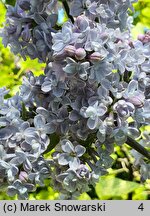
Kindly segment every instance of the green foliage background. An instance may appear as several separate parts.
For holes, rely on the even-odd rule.
[[[109,174],[100,178],[95,188],[91,188],[91,192],[83,194],[78,198],[82,200],[99,199],[108,199],[119,200],[121,199],[126,200],[130,199],[135,200],[145,200],[150,199],[150,180],[148,180],[143,184],[140,183],[140,176],[138,171],[133,170],[132,166],[134,160],[129,152],[130,148],[125,145],[123,147],[115,146],[115,151],[112,156],[114,159],[114,163],[112,167],[108,170]],[[36,75],[42,74],[45,65],[40,63],[36,60],[30,60],[24,61],[19,57],[14,56],[11,52],[9,48],[4,48],[2,44],[2,40],[0,37],[0,87],[5,86],[10,89],[10,96],[15,94],[19,90],[19,86],[21,83],[22,77],[31,70]],[[133,37],[136,38],[139,33],[144,33],[145,30],[150,28],[150,0],[139,0],[138,3],[134,4],[135,10],[134,14],[132,14],[134,19],[134,26],[132,32]],[[51,180],[46,180],[44,188],[37,186],[36,192],[30,194],[30,200],[53,200],[59,198],[59,193],[54,191],[49,185]],[[5,20],[6,9],[4,5],[4,1],[0,0],[0,28],[2,27]],[[6,194],[5,188],[0,184],[0,200],[17,199],[17,197],[10,198]],[[6,3],[9,4],[14,4],[16,0],[7,0]],[[65,15],[63,19],[68,19]],[[146,128],[142,129],[145,130]]]
[[[138,2],[134,4],[135,11],[133,15],[134,21],[134,26],[132,32],[134,38],[136,38],[138,34],[143,33],[150,28],[150,0],[138,0]]]

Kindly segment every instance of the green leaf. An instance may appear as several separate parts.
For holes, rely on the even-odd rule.
[[[35,195],[36,200],[54,200],[58,199],[59,194],[57,193],[59,192],[54,191],[53,188],[49,187],[45,188],[47,189],[43,189],[39,191],[39,193],[36,192]]]
[[[50,134],[49,136],[50,140],[50,143],[44,153],[45,156],[46,154],[51,152],[59,142],[60,140],[59,136],[55,133],[54,134]]]
[[[133,195],[132,200],[147,200],[148,198],[148,191],[145,191],[143,187],[139,187],[141,188],[136,189],[134,194]]]
[[[150,18],[150,7],[147,7],[145,8],[141,11],[143,16],[149,18]]]
[[[126,195],[131,192],[132,192],[137,189],[141,187],[143,187],[138,183],[127,181],[122,180],[113,176],[104,176],[102,177],[101,177],[98,184],[97,184],[95,189],[96,189],[97,196],[101,199],[108,199],[117,197],[118,200],[119,196],[121,198],[125,195]]]
[[[16,1],[17,0],[6,0],[6,4],[8,4],[14,6]]]
[[[0,27],[2,27],[2,23],[5,21],[5,17],[6,9],[3,3],[1,1],[0,4]]]

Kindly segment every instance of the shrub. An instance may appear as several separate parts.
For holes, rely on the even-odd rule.
[[[0,181],[8,187],[8,195],[13,196],[18,193],[18,199],[27,199],[29,191],[34,191],[37,185],[44,185],[44,181],[49,178],[51,186],[61,193],[61,199],[74,199],[84,192],[88,191],[90,185],[95,185],[99,177],[106,174],[108,168],[112,166],[113,160],[111,156],[114,150],[114,145],[122,146],[125,142],[134,149],[132,153],[135,158],[135,165],[141,169],[141,177],[143,181],[150,177],[150,166],[147,159],[150,159],[150,154],[143,146],[149,146],[149,133],[142,139],[140,130],[141,126],[150,124],[150,91],[150,78],[149,74],[150,54],[149,32],[135,40],[131,38],[130,30],[132,26],[132,19],[128,14],[128,9],[133,10],[132,6],[133,0],[114,0],[110,1],[96,0],[82,0],[62,1],[69,19],[62,26],[57,23],[58,17],[57,0],[17,0],[15,6],[8,5],[5,26],[2,32],[3,42],[5,46],[9,45],[14,54],[20,54],[25,61],[28,55],[31,59],[36,59],[46,64],[44,75],[36,76],[30,71],[25,77],[19,91],[15,96],[5,99],[8,92],[3,86],[0,91]],[[139,143],[134,139],[140,139]]]

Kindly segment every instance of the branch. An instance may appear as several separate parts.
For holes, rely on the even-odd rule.
[[[126,143],[131,147],[147,158],[150,159],[150,152],[146,150],[146,149],[133,139],[131,137],[127,137],[127,139]]]
[[[74,23],[74,19],[73,18],[70,14],[70,10],[68,4],[66,0],[62,0],[62,3],[64,7],[68,17],[68,19],[69,17],[72,22],[73,23]]]

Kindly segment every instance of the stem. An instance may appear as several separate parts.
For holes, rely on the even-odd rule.
[[[62,0],[62,3],[64,7],[68,17],[68,19],[69,17],[72,22],[73,23],[74,23],[74,19],[73,18],[70,14],[70,10],[68,4],[66,0]]]
[[[91,153],[91,157],[96,165],[97,160],[95,156],[95,153],[94,155],[92,151]]]
[[[25,122],[26,120],[26,110],[25,105],[22,101],[22,118]]]
[[[147,158],[150,159],[150,152],[149,152],[142,146],[140,144],[130,137],[127,137],[127,141],[126,142],[129,146],[133,148],[141,154]]]
[[[85,161],[92,170],[93,170],[94,166],[89,159],[86,159]]]
[[[89,152],[92,151],[92,153],[96,156],[100,158],[100,156],[94,149],[90,149],[92,150],[89,150]]]
[[[133,173],[132,165],[130,157],[127,150],[125,146],[123,146],[122,148],[123,154],[124,152],[126,159],[127,157],[128,163],[127,165],[126,163],[127,167],[127,168],[129,172],[128,175],[129,173],[129,178],[128,179],[129,181],[133,181],[134,178]],[[132,198],[133,192],[129,192],[131,193],[128,193],[128,200],[132,200]]]

